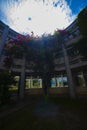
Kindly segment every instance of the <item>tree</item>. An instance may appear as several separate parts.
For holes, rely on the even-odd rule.
[[[81,31],[82,35],[87,37],[87,7],[86,7],[78,14],[78,18],[77,18],[80,31]]]
[[[10,43],[8,43],[8,47],[7,45],[6,49],[9,57],[11,57],[17,54],[17,56],[20,52],[22,55],[25,54],[25,57],[27,65],[30,69],[34,71],[34,74],[39,75],[41,75],[43,80],[43,87],[45,91],[45,94],[47,94],[47,88],[50,87],[51,74],[53,70],[54,66],[53,65],[53,50],[49,50],[51,49],[49,48],[53,49],[52,48],[51,44],[53,44],[53,40],[52,42],[49,37],[48,41],[47,39],[43,40],[27,39],[25,39],[21,37],[21,38],[15,41],[13,41]],[[10,63],[12,62],[8,62],[10,60],[6,59],[8,60],[4,60],[7,61],[6,63],[12,64]],[[50,44],[50,47],[49,46],[48,44]]]
[[[83,38],[78,41],[78,42],[74,44],[77,49],[78,49],[80,54],[86,57],[87,57],[87,7],[86,7],[78,14],[78,18],[77,18],[80,31],[83,36]]]

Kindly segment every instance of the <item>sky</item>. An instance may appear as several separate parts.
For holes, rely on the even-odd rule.
[[[26,35],[27,34],[31,35],[33,31],[34,35],[35,36],[41,36],[44,34],[53,34],[55,30],[59,29],[63,29],[70,25],[76,18],[79,12],[86,6],[87,6],[87,0],[0,0],[0,20],[4,22],[6,24],[11,28],[19,33]]]

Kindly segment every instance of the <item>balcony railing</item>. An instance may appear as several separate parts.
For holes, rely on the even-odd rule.
[[[17,65],[21,65],[23,61],[22,59],[18,59],[14,58],[14,63]]]
[[[69,38],[66,42],[66,44],[67,46],[77,42],[78,41],[82,38],[82,35],[80,35],[74,38],[70,39]]]

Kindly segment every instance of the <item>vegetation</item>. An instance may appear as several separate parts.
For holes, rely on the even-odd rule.
[[[82,34],[82,35],[87,37],[87,7],[85,8],[80,12],[78,16],[78,20],[79,28]]]
[[[11,84],[12,85],[14,82],[14,78],[7,70],[3,70],[5,71],[0,72],[0,102],[1,104],[5,104],[10,102],[11,94],[9,90]]]
[[[75,45],[75,46],[77,49],[78,51],[79,49],[79,53],[86,57],[87,57],[87,7],[86,7],[78,14],[78,18],[77,18],[80,31],[83,37],[83,38],[78,41]]]
[[[8,57],[12,59],[10,60],[13,61],[13,57],[15,56],[22,55],[22,56],[24,55],[26,60],[26,64],[29,69],[34,71],[36,74],[36,76],[38,72],[39,74],[39,76],[40,74],[43,80],[43,85],[46,87],[44,87],[46,95],[47,93],[47,87],[51,87],[50,86],[51,73],[54,71],[53,54],[54,49],[53,51],[54,46],[52,49],[51,47],[53,43],[54,42],[53,38],[52,41],[49,37],[48,39],[45,38],[39,41],[40,40],[35,40],[30,38],[29,36],[28,40],[26,35],[25,38],[21,37],[19,39],[11,41],[6,44],[5,51],[6,49],[8,56],[6,60],[5,58],[5,66],[9,68],[9,66],[10,68],[13,62],[8,62]],[[50,48],[49,47],[49,42],[50,44]],[[51,51],[50,49],[51,48]]]

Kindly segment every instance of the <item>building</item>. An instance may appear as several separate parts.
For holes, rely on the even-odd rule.
[[[27,50],[23,53],[16,53],[15,51],[15,55],[13,58],[13,62],[10,68],[11,73],[13,73],[17,82],[15,86],[17,87],[18,86],[17,92],[18,92],[21,98],[23,98],[25,93],[28,94],[44,94],[44,92],[47,94],[55,94],[59,95],[63,94],[67,95],[70,94],[72,98],[76,95],[79,96],[83,95],[86,96],[87,94],[87,58],[83,56],[79,53],[79,49],[75,48],[75,43],[79,41],[83,36],[81,34],[79,30],[78,22],[76,19],[72,24],[65,29],[61,34],[64,34],[58,37],[57,35],[50,36],[39,38],[32,39],[29,41],[27,41],[30,44],[27,46],[28,50]],[[6,43],[16,39],[17,37],[21,35],[16,32],[0,21],[0,70],[6,69],[5,68],[4,63],[4,59],[8,56],[7,55],[5,48]]]

